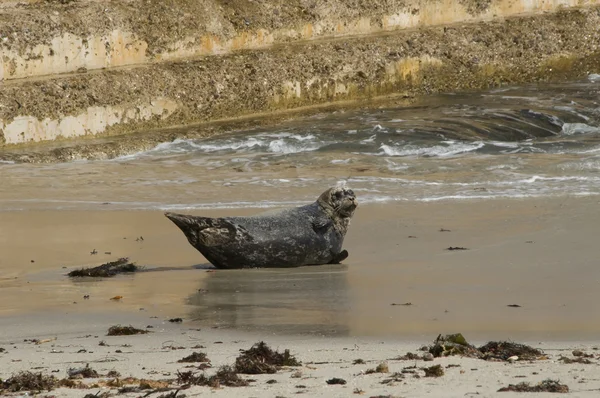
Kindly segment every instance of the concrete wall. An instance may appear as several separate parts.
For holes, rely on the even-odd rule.
[[[581,75],[598,63],[598,0],[349,0],[300,0],[259,2],[247,0],[176,0],[156,2],[115,0],[111,1],[0,2],[0,142],[2,146],[85,136],[128,133],[138,130],[220,119],[303,106],[403,92],[415,94]]]

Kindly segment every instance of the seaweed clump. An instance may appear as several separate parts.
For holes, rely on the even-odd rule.
[[[365,373],[365,374],[382,373],[389,373],[389,368],[387,363],[383,362],[373,369],[368,369]]]
[[[479,351],[483,354],[482,359],[488,360],[493,359],[507,360],[512,357],[516,356],[521,360],[533,360],[540,359],[544,355],[542,351],[526,345],[522,344],[504,341],[505,342],[496,342],[492,341],[480,347],[479,346]]]
[[[138,271],[139,267],[130,262],[128,258],[120,258],[118,260],[106,263],[96,267],[90,268],[84,268],[67,273],[69,277],[111,277],[121,273],[132,273]]]
[[[423,369],[425,373],[425,377],[440,377],[444,375],[444,371],[441,365],[434,365],[434,366],[422,368]]]
[[[98,372],[89,366],[89,364],[86,364],[86,366],[82,368],[72,368],[68,369],[67,374],[68,372],[69,379],[84,378],[98,378],[99,376]]]
[[[536,385],[530,385],[530,383],[524,382],[515,385],[511,384],[507,387],[500,388],[497,392],[540,392],[563,393],[568,393],[570,388],[566,385],[562,384],[557,380],[552,380],[548,379],[543,381]]]
[[[444,336],[439,335],[434,342],[427,350],[435,357],[439,357],[457,355],[487,360],[502,360],[506,361],[516,357],[518,360],[536,360],[545,358],[543,351],[524,344],[502,341],[491,341],[478,348],[468,343],[462,334],[458,333]]]
[[[54,376],[43,375],[42,373],[35,373],[28,371],[23,371],[3,381],[0,385],[2,389],[9,392],[30,391],[50,391],[58,386],[59,382]]]
[[[177,361],[180,363],[185,363],[204,362],[210,362],[210,361],[205,353],[199,352],[195,352],[190,355],[179,360]]]
[[[468,343],[461,333],[457,333],[444,336],[438,335],[432,346],[430,346],[428,351],[435,357],[441,357],[445,356],[458,355],[470,357],[480,358],[482,353],[474,346]]]
[[[239,376],[235,370],[230,366],[226,365],[219,368],[215,375],[208,377],[203,373],[198,375],[190,371],[186,372],[179,372],[177,381],[181,384],[186,384],[202,386],[207,386],[215,388],[222,386],[237,387],[248,386],[249,382]]]
[[[131,326],[125,326],[117,325],[115,326],[111,326],[108,330],[107,335],[110,336],[134,335],[139,334],[145,334],[149,333],[148,331],[141,329],[136,328],[130,325]]]
[[[287,366],[300,366],[301,364],[295,357],[291,355],[288,349],[281,353],[272,350],[266,343],[261,341],[255,344],[249,349],[243,351],[241,355],[236,358],[235,367],[236,372],[244,374],[271,374],[276,372],[280,367]]]

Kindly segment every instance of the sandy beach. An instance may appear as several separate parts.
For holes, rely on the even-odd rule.
[[[187,370],[178,360],[194,351],[206,352],[212,364],[206,375],[213,374],[221,365],[232,364],[239,352],[262,340],[275,349],[289,349],[304,364],[299,368],[284,368],[274,375],[242,376],[257,380],[246,387],[192,387],[176,395],[263,396],[289,396],[301,392],[308,396],[346,396],[363,391],[364,396],[496,396],[499,388],[522,382],[537,383],[549,377],[569,386],[572,396],[597,396],[600,386],[597,376],[600,321],[596,318],[600,276],[595,257],[598,198],[590,197],[555,198],[448,202],[371,204],[359,207],[344,244],[351,256],[341,265],[270,270],[214,270],[159,211],[28,211],[0,212],[0,303],[0,358],[1,380],[27,369],[64,378],[68,369],[88,364],[102,374],[114,369],[124,377],[164,380],[177,390],[177,371]],[[461,332],[472,344],[509,340],[542,349],[548,358],[536,361],[490,361],[459,357],[437,358],[432,362],[393,359],[431,343],[439,335]],[[97,280],[72,280],[65,273],[76,268],[93,266],[125,256],[144,268],[142,272]],[[136,336],[105,336],[110,325],[132,325],[153,333]],[[559,359],[577,349],[589,354],[591,364],[567,364]],[[191,211],[210,216],[254,214],[260,209]],[[438,378],[425,377],[421,368],[441,364],[446,373]],[[47,395],[82,397],[89,391],[61,388]],[[416,364],[416,373],[403,373],[403,379],[380,384],[392,374]],[[385,360],[390,373],[364,374]],[[347,380],[347,385],[327,385],[326,380],[336,376]],[[103,385],[90,392],[119,390]],[[173,318],[183,318],[181,324],[167,321]],[[38,344],[27,339],[50,340]],[[360,357],[366,364],[352,365]],[[462,247],[468,250],[446,250],[450,247]],[[290,377],[300,369],[301,377]]]

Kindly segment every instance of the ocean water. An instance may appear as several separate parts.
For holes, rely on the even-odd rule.
[[[356,192],[361,203],[401,201],[423,201],[600,195],[600,79],[591,74],[588,79],[566,83],[503,88],[485,92],[436,95],[408,107],[326,113],[300,118],[267,128],[238,131],[207,139],[183,139],[162,143],[151,150],[105,161],[79,161],[70,163],[37,165],[12,163],[0,160],[0,211],[35,209],[152,209],[175,210],[219,208],[292,206],[313,201],[327,186],[345,180]]]

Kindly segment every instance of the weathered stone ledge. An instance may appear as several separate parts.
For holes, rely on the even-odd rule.
[[[378,0],[362,1],[290,0],[283,2],[237,0],[195,0],[147,1],[141,0],[79,1],[38,2],[5,6],[0,13],[0,81],[87,71],[97,69],[139,65],[228,53],[239,50],[268,48],[277,44],[306,40],[374,34],[405,29],[458,23],[486,21],[525,14],[537,14],[562,8],[598,5],[600,0]]]
[[[305,106],[321,106],[343,101],[359,100],[399,93],[411,97],[437,92],[478,89],[504,85],[575,78],[600,70],[600,7],[591,7],[495,21],[396,32],[386,35],[326,40],[206,57],[184,62],[166,62],[130,69],[109,70],[5,85],[0,89],[0,145],[4,145],[4,159],[13,145],[58,139],[67,146],[66,138],[120,135],[166,127],[262,114]],[[221,130],[208,130],[206,134],[214,134]],[[123,152],[111,150],[112,155]],[[104,157],[98,153],[93,157]]]

